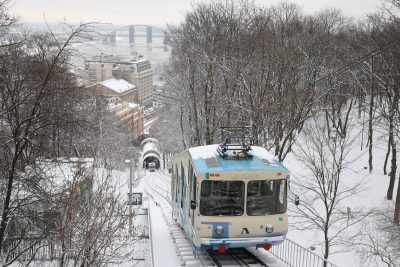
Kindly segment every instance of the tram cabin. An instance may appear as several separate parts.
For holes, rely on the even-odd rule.
[[[252,146],[246,154],[241,156],[240,152],[230,151],[225,155],[221,155],[219,145],[209,145],[189,149],[176,156],[171,162],[172,166],[171,192],[174,218],[181,226],[196,248],[203,250],[210,249],[224,251],[229,248],[244,247],[263,247],[267,249],[282,242],[285,238],[288,230],[287,205],[287,189],[289,177],[289,171],[275,157],[262,147]]]
[[[150,162],[148,165],[150,172],[154,172],[156,168],[156,164],[154,162]]]

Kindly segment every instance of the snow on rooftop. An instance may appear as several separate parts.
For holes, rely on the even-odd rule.
[[[139,104],[133,103],[128,103],[128,107],[130,108],[134,108],[139,107]]]
[[[280,160],[276,157],[265,149],[265,148],[257,146],[251,146],[251,149],[248,154],[251,155],[255,156],[261,159],[268,161],[269,163],[273,163]]]
[[[215,157],[219,155],[217,151],[218,146],[219,147],[220,146],[217,144],[212,145],[202,146],[190,148],[189,151],[191,155],[193,160],[197,159],[198,158],[202,158],[204,159],[211,158]]]
[[[101,82],[98,83],[118,93],[124,93],[137,87],[122,79],[112,78],[111,79]]]
[[[193,160],[197,159],[198,158],[202,158],[204,159],[216,157],[219,155],[216,149],[220,146],[217,144],[213,144],[215,145],[211,145],[196,147],[190,148],[189,151],[192,156]],[[265,149],[265,148],[257,146],[251,146],[251,150],[247,153],[250,155],[257,157],[270,163],[274,163],[275,162],[279,160],[272,154]]]

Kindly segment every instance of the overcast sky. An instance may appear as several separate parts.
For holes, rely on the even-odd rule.
[[[183,19],[183,15],[186,11],[190,10],[192,1],[188,0],[14,0],[15,2],[11,10],[12,13],[21,17],[23,21],[34,22],[43,22],[44,14],[49,22],[59,21],[65,18],[70,22],[91,21],[98,21],[106,23],[125,24],[139,24],[164,25],[167,23],[178,23]],[[303,7],[306,12],[311,13],[323,8],[332,7],[337,7],[342,9],[345,14],[356,17],[361,17],[368,13],[373,12],[380,4],[382,0],[291,0]],[[282,1],[280,0],[255,0],[256,3],[262,4],[267,6]],[[196,0],[197,3],[202,1]]]

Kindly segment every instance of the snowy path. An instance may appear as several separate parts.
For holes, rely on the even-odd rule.
[[[177,255],[175,243],[170,233],[171,215],[171,207],[169,203],[169,184],[161,181],[167,179],[160,174],[148,172],[142,180],[148,196],[150,219],[151,217],[152,245],[154,267],[162,267],[164,266],[169,267],[181,266],[181,261]]]
[[[151,219],[152,239],[153,253],[153,257],[154,267],[171,266],[171,267],[180,266],[180,261],[176,253],[175,246],[171,237],[170,232],[169,226],[165,220],[161,209],[153,200],[149,200],[149,208]]]

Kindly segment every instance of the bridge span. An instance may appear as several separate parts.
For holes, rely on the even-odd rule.
[[[164,34],[165,30],[161,28],[149,25],[141,24],[132,24],[134,25],[129,25],[123,26],[110,32],[103,34],[103,42],[106,43],[116,43],[117,38],[115,37],[120,36],[128,36],[129,38],[129,44],[134,44],[135,42],[135,37],[138,36],[146,36],[146,42],[148,43],[152,43],[154,37],[158,36],[159,37],[164,37]],[[138,31],[135,29],[139,27],[144,28],[146,29],[144,33],[145,34],[138,34]],[[153,29],[157,30],[158,33],[153,33]],[[128,35],[122,33],[126,32],[127,31]]]

